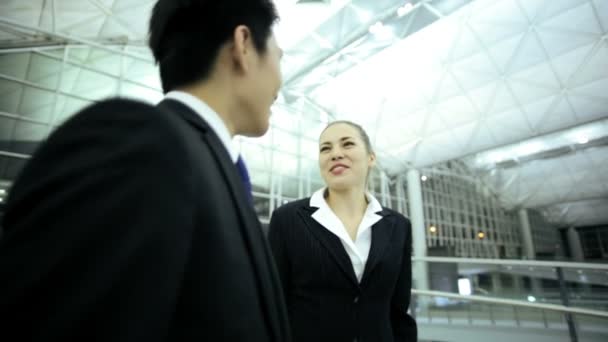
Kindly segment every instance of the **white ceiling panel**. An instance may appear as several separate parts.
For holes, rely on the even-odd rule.
[[[565,30],[573,32],[577,32],[598,35],[602,35],[602,29],[596,19],[596,15],[590,2],[581,2],[579,6],[573,7],[541,22],[539,27],[551,30]],[[570,1],[574,3],[575,1]]]
[[[515,96],[516,102],[520,105],[524,105],[532,102],[539,101],[537,100],[549,97],[555,94],[560,88],[542,86],[526,81],[521,81],[512,79],[508,81],[509,87]]]
[[[543,121],[539,122],[538,131],[544,133],[556,131],[562,128],[571,126],[575,125],[577,121],[577,117],[572,107],[567,98],[562,97],[560,101],[554,106],[547,116],[545,116]]]
[[[487,52],[491,58],[497,68],[497,72],[502,75],[506,73],[511,64],[513,59],[516,55],[526,37],[526,33],[518,33],[494,44],[490,46],[487,46]]]
[[[571,89],[571,93],[575,95],[587,96],[593,98],[600,100],[608,100],[608,83],[608,78],[602,78],[602,79],[595,81],[590,82],[584,85],[578,86]]]
[[[576,71],[580,69],[586,59],[590,56],[595,45],[595,43],[591,43],[577,48],[569,52],[563,54],[552,59],[551,63],[560,80],[564,85],[569,83],[570,79],[574,76]]]
[[[495,186],[508,190],[497,195],[510,206],[533,206],[551,211],[561,201],[578,201],[574,205],[559,204],[571,214],[558,218],[569,222],[581,212],[589,196],[608,197],[607,187],[582,184],[587,180],[607,182],[600,172],[607,173],[601,139],[608,135],[608,126],[598,123],[608,117],[608,0],[452,0],[414,1],[411,12],[400,18],[395,11],[405,3],[401,0],[338,0],[298,4],[296,0],[275,0],[282,18],[274,30],[286,54],[282,62],[285,86],[276,109],[272,124],[295,146],[289,135],[302,128],[304,136],[314,139],[329,119],[347,119],[362,123],[374,138],[381,165],[393,175],[411,167],[429,166],[453,159],[473,160],[478,156],[500,156],[506,164],[484,165],[507,181]],[[58,123],[94,99],[118,93],[154,102],[162,97],[156,67],[145,44],[149,14],[155,0],[54,0],[5,0],[0,3],[0,111]],[[19,138],[42,139],[45,130],[24,126],[14,131]],[[269,161],[255,153],[249,155],[253,168],[264,169]],[[384,37],[368,29],[379,21],[392,31]],[[573,152],[545,157],[542,152],[571,146]],[[293,172],[288,156],[278,156],[276,162],[284,161],[284,172]],[[574,136],[549,139],[543,134],[560,132]],[[66,33],[77,39],[65,51]],[[594,211],[601,204],[589,204],[590,217],[598,218]],[[587,139],[600,145],[587,148],[580,142]],[[570,130],[591,123],[593,130]],[[113,52],[88,46],[98,44],[111,48]],[[119,51],[145,57],[141,58],[124,57]],[[445,15],[438,16],[427,9],[433,8]],[[266,136],[258,141],[263,146],[269,142]]]
[[[558,105],[561,100],[557,95],[553,95],[524,105],[524,110],[528,119],[528,121],[535,132],[538,132],[546,120],[551,120],[552,118],[553,109]]]
[[[577,86],[591,82],[608,78],[608,43],[597,43],[591,55],[587,57],[584,63],[577,72],[570,85],[573,86]]]
[[[580,96],[568,96],[569,102],[577,116],[578,120],[587,121],[603,118],[608,116],[608,101],[604,100],[603,101],[599,101],[584,97]]]
[[[543,63],[538,65],[521,71],[510,75],[510,80],[515,81],[526,82],[527,84],[540,86],[549,88],[554,90],[558,90],[562,87],[559,79],[554,69],[550,63]]]
[[[452,97],[436,105],[436,109],[439,115],[448,127],[455,127],[476,121],[480,115],[474,105],[467,96],[461,96]]]

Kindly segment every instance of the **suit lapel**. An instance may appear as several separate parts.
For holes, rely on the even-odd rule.
[[[284,311],[285,307],[282,303],[282,298],[280,291],[279,281],[270,258],[269,249],[265,240],[256,214],[246,195],[244,187],[235,166],[232,162],[228,153],[219,138],[201,117],[188,107],[177,101],[171,100],[164,100],[158,106],[164,109],[172,111],[196,127],[201,131],[203,139],[214,155],[216,163],[222,172],[230,190],[232,198],[237,207],[237,213],[240,217],[242,223],[240,227],[253,259],[253,265],[260,288],[260,292],[263,298],[262,302],[267,304],[265,310],[276,342],[289,335],[289,331],[278,331],[283,327],[287,327],[287,322],[282,322],[288,315]]]
[[[317,209],[309,206],[300,208],[299,213],[306,226],[313,236],[315,236],[328,251],[343,273],[354,285],[358,287],[359,283],[357,279],[350,259],[339,238],[316,221],[312,216],[312,215]]]
[[[379,213],[383,218],[372,226],[372,235],[370,251],[368,257],[365,267],[363,276],[361,281],[361,285],[364,286],[366,282],[388,248],[394,228],[394,217],[390,215],[386,209]]]

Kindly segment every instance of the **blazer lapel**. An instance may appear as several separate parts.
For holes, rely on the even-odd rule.
[[[245,190],[237,171],[221,141],[203,119],[187,106],[177,101],[171,100],[163,100],[158,106],[176,113],[199,129],[202,134],[202,138],[210,148],[217,164],[224,175],[231,193],[232,198],[242,219],[241,230],[249,247],[258,281],[263,298],[262,302],[267,304],[265,310],[272,329],[275,341],[279,341],[289,335],[289,331],[280,331],[283,327],[287,327],[287,322],[282,322],[287,316],[280,291],[280,283],[271,258],[267,242],[264,238],[257,216],[251,204],[246,196]]]
[[[386,209],[379,213],[383,218],[372,226],[372,234],[371,245],[361,282],[362,287],[364,285],[388,248],[394,228],[394,217],[390,215]]]
[[[329,231],[315,220],[311,215],[316,211],[316,208],[308,206],[300,208],[299,213],[306,226],[313,236],[315,236],[329,252],[333,259],[337,264],[342,272],[355,286],[359,287],[359,283],[356,277],[351,261],[340,240],[338,237]]]

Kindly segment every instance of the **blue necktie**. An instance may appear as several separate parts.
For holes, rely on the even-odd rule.
[[[249,202],[253,204],[252,189],[251,181],[250,180],[248,171],[243,159],[239,156],[236,163],[236,166],[243,183],[245,189],[247,193],[247,195]]]

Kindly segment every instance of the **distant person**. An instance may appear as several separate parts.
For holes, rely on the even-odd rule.
[[[166,96],[156,107],[125,99],[106,100],[84,109],[55,131],[33,156],[10,191],[4,221],[5,235],[0,244],[0,340],[5,341],[290,341],[288,323],[279,280],[270,251],[253,208],[246,168],[231,143],[233,135],[260,136],[268,130],[270,108],[281,86],[279,63],[282,53],[270,29],[278,17],[271,0],[159,0],[154,7],[150,23],[150,47],[160,67],[160,75]]]
[[[348,121],[337,121],[329,124],[321,134],[319,144],[319,165],[326,187],[315,192],[312,197],[285,204],[273,213],[269,227],[269,238],[283,285],[294,342],[342,342],[363,341],[368,342],[417,341],[417,323],[407,314],[411,291],[411,226],[409,220],[393,210],[382,207],[376,198],[366,191],[367,179],[376,159],[368,136],[360,126]]]

